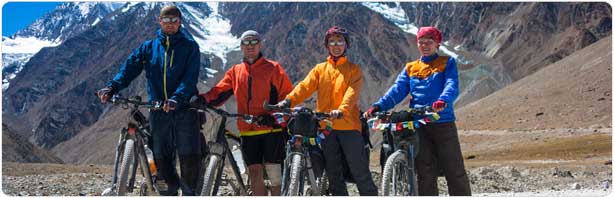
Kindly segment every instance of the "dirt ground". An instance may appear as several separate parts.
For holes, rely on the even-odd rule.
[[[510,196],[526,194],[547,196],[571,190],[579,193],[587,191],[591,194],[604,195],[611,192],[612,174],[612,128],[601,129],[564,129],[526,130],[458,131],[465,160],[466,169],[471,182],[472,193],[479,196]],[[99,195],[102,190],[110,185],[112,165],[78,165],[2,163],[2,191],[8,195]],[[373,149],[371,153],[371,169],[376,185],[380,185],[379,149]],[[444,178],[439,179],[440,194],[446,195],[447,191]],[[349,184],[350,195],[358,195],[354,184]],[[231,193],[221,190],[223,196]]]

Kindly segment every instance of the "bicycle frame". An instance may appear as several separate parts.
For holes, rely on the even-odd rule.
[[[286,145],[286,156],[284,163],[282,178],[282,189],[281,196],[294,196],[293,192],[289,192],[291,189],[292,182],[290,177],[292,177],[290,172],[294,163],[293,160],[297,155],[301,163],[298,167],[303,167],[299,170],[298,177],[298,190],[296,195],[303,196],[304,192],[305,177],[306,175],[310,186],[311,195],[320,196],[322,192],[318,184],[323,181],[322,175],[316,175],[313,168],[310,151],[314,147],[320,148],[320,138],[318,132],[314,137],[306,136],[293,132],[291,138]],[[293,109],[283,109],[281,113],[274,113],[280,116],[288,116],[293,117],[297,115],[296,112],[302,111],[303,112],[309,112],[311,116],[311,122],[319,122],[331,116],[325,113],[314,112],[308,109],[298,108]],[[312,130],[310,129],[303,129],[306,130]],[[317,128],[312,129],[317,130]]]
[[[405,170],[412,171],[416,174],[415,170],[415,159],[417,154],[416,150],[416,146],[418,145],[419,140],[418,134],[414,131],[411,138],[395,139],[391,137],[394,137],[390,128],[387,128],[385,131],[386,136],[394,140],[387,142],[394,152],[392,154],[399,152],[401,156],[403,156],[408,164],[407,163],[407,167],[403,167]],[[405,174],[406,181],[410,181],[408,184],[409,190],[409,194],[403,196],[418,196],[418,190],[417,183],[414,183],[411,177],[411,174]],[[397,186],[396,180],[393,179],[392,186]],[[393,175],[397,175],[394,172]]]
[[[376,113],[377,118],[370,119],[370,123],[377,120],[381,120],[385,121],[383,127],[374,127],[383,129],[384,138],[387,140],[388,144],[382,144],[382,149],[391,149],[395,151],[388,155],[388,151],[384,152],[387,158],[382,174],[382,185],[381,189],[384,196],[389,196],[390,190],[396,191],[392,195],[412,196],[418,195],[418,191],[415,166],[415,158],[418,152],[419,138],[416,130],[420,125],[416,123],[421,123],[425,124],[430,121],[440,119],[436,113],[430,113],[431,108],[426,107],[421,109],[410,109],[409,111],[393,112],[384,112]],[[401,194],[396,194],[397,187],[404,189],[406,186],[408,190],[401,190]],[[397,174],[401,174],[403,178],[397,178]],[[396,182],[402,182],[405,181],[407,186],[403,183],[399,184]],[[415,117],[426,117],[418,120]],[[402,167],[389,167],[398,165]],[[390,185],[394,186],[391,189]],[[399,156],[403,158],[398,158]]]
[[[209,141],[207,144],[209,148],[209,154],[206,158],[205,162],[208,162],[212,156],[216,156],[221,159],[220,162],[221,163],[216,173],[215,180],[212,192],[213,196],[217,194],[219,187],[221,183],[222,175],[226,157],[229,159],[232,170],[236,178],[239,185],[239,195],[244,196],[248,195],[249,191],[242,177],[236,160],[232,154],[227,140],[225,134],[227,117],[233,117],[244,116],[237,114],[231,114],[222,110],[208,107],[212,111],[221,116],[221,122],[214,137],[215,141]],[[211,196],[209,195],[202,195],[205,196]]]
[[[127,162],[122,161],[121,164],[128,163],[131,165],[132,169],[126,190],[128,192],[133,192],[137,169],[140,163],[142,176],[143,174],[148,192],[140,192],[149,194],[153,192],[159,192],[159,188],[156,183],[156,177],[151,175],[151,174],[145,153],[146,142],[151,139],[151,134],[149,132],[149,125],[147,119],[138,108],[141,107],[152,108],[152,106],[148,104],[140,102],[140,97],[135,97],[132,99],[121,98],[118,96],[114,96],[111,101],[111,103],[123,105],[122,107],[127,109],[130,104],[130,113],[131,121],[129,122],[127,127],[122,128],[116,149],[112,181],[112,185],[110,189],[106,189],[103,195],[106,193],[118,193],[119,186],[118,181],[118,169],[120,164],[120,160],[123,156],[127,140],[133,140],[135,146],[134,151],[135,158],[131,161]]]
[[[299,178],[300,178],[299,189],[300,194],[298,195],[303,195],[305,181],[304,178],[306,172],[309,183],[311,187],[312,195],[320,196],[321,189],[319,188],[317,180],[321,178],[321,175],[316,176],[311,161],[311,155],[308,147],[313,146],[319,146],[319,142],[317,145],[304,144],[309,142],[308,138],[304,138],[303,136],[299,135],[293,135],[291,139],[287,141],[286,148],[286,157],[284,165],[282,180],[282,189],[281,196],[292,196],[288,194],[288,183],[289,178],[286,177],[289,176],[288,170],[289,171],[291,164],[291,159],[296,155],[302,156],[302,163],[303,163],[301,167],[305,167],[301,172]]]

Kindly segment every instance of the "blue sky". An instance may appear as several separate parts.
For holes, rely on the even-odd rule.
[[[42,16],[46,13],[54,9],[61,2],[8,2],[3,4],[2,11],[2,36],[9,36],[13,34],[19,30],[26,27],[38,18]]]

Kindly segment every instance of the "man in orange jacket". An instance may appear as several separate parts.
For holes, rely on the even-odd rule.
[[[281,127],[275,124],[274,118],[263,107],[263,103],[275,104],[284,98],[292,89],[292,84],[281,65],[274,61],[265,59],[260,51],[261,42],[259,33],[250,29],[241,35],[241,48],[244,57],[242,63],[235,65],[227,71],[223,79],[214,87],[206,93],[200,95],[190,102],[194,105],[202,105],[221,106],[230,96],[235,95],[237,102],[237,111],[242,114],[259,115],[263,118],[260,124],[249,124],[241,120],[236,121],[241,135],[241,148],[245,161],[248,166],[251,188],[256,196],[263,196],[267,195],[264,183],[264,169],[271,182],[271,195],[279,196],[281,189],[281,164],[284,152],[285,137],[281,132]]]
[[[360,66],[349,61],[345,54],[349,41],[348,32],[343,28],[334,25],[326,33],[324,44],[329,52],[327,61],[316,65],[285,99],[276,105],[280,107],[295,106],[303,102],[315,92],[318,91],[317,102],[317,112],[330,112],[333,119],[333,131],[321,141],[326,163],[326,169],[330,183],[331,193],[337,196],[347,196],[348,194],[343,175],[342,160],[342,151],[345,156],[351,173],[355,180],[361,195],[377,196],[377,188],[374,183],[369,168],[369,164],[361,132],[361,126],[358,103],[362,84],[362,75]]]

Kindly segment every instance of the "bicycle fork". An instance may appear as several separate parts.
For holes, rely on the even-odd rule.
[[[406,174],[407,178],[407,180],[410,186],[409,191],[410,189],[410,195],[417,196],[418,196],[418,186],[416,178],[417,177],[417,173],[415,163],[416,150],[414,144],[410,144],[408,150],[407,156],[408,160],[407,161],[410,168],[410,174]]]
[[[310,184],[310,188],[312,192],[312,196],[320,196],[320,192],[319,185],[317,184],[315,175],[313,169],[309,152],[305,149],[303,149],[304,151],[305,160],[306,168],[307,173]]]

